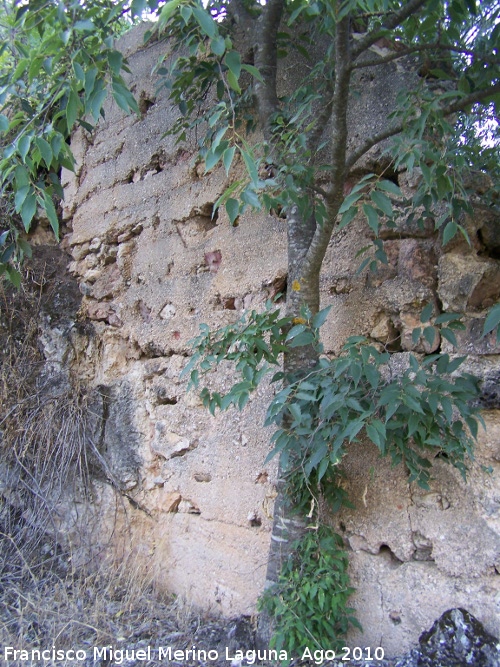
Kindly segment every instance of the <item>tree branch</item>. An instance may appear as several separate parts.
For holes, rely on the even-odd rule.
[[[391,127],[384,131],[370,137],[355,151],[349,155],[346,161],[346,172],[349,173],[349,172],[357,161],[372,148],[383,141],[402,132],[404,128],[403,122],[399,124]]]
[[[337,214],[344,197],[343,193],[346,172],[345,167],[346,151],[348,131],[347,126],[347,119],[351,71],[350,34],[349,20],[347,17],[337,23],[335,39],[335,66],[336,78],[332,104],[331,180],[332,186],[328,193],[326,201],[328,212],[328,218],[321,226],[317,226],[302,267],[303,275],[313,275],[318,271],[322,263],[335,226]]]
[[[316,120],[316,124],[314,128],[307,138],[307,146],[313,156],[316,152],[320,141],[325,129],[325,127],[329,120],[332,112],[333,98],[335,87],[334,81],[331,78],[327,83],[327,87],[324,96],[326,100],[318,112]]]
[[[353,64],[352,68],[353,70],[385,64],[406,56],[421,52],[432,51],[437,50],[453,52],[479,59],[486,64],[500,65],[500,59],[493,56],[481,55],[474,51],[469,49],[462,48],[436,43],[433,44],[424,44],[395,51],[389,55],[360,62]]]
[[[438,112],[446,117],[463,110],[472,105],[478,103],[487,98],[495,94],[500,93],[500,84],[495,84],[486,89],[480,90],[460,98],[453,103],[443,107]],[[404,124],[400,123],[391,127],[384,131],[370,137],[355,151],[349,155],[346,161],[346,173],[348,173],[359,159],[374,146],[389,138],[402,132],[404,128]]]
[[[276,86],[277,68],[277,34],[284,9],[284,0],[269,0],[263,10],[255,25],[255,66],[259,69],[263,82],[256,80],[255,85],[255,90],[259,119],[265,138],[269,141],[271,137],[270,119],[279,108]]]
[[[230,16],[235,19],[236,23],[252,22],[253,18],[245,6],[243,0],[232,0],[227,6],[227,11]]]
[[[489,88],[476,91],[459,99],[455,102],[445,107],[440,111],[446,116],[453,114],[481,101],[493,95],[500,93],[500,83],[498,83],[490,86]]]
[[[363,38],[357,42],[351,53],[353,61],[377,41],[380,37],[384,36],[385,30],[392,30],[397,27],[409,17],[420,9],[429,0],[409,0],[399,11],[395,12],[382,24],[381,28],[367,32]]]

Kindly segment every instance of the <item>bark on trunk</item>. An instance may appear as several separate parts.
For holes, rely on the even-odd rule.
[[[305,275],[302,271],[303,261],[316,228],[316,221],[313,213],[307,221],[302,218],[297,206],[292,206],[287,216],[288,228],[288,265],[290,269],[287,293],[287,314],[293,317],[300,317],[303,305],[313,314],[319,310],[319,271]],[[280,458],[278,469],[278,478],[276,486],[277,494],[274,509],[273,525],[265,585],[266,589],[277,582],[284,562],[292,556],[292,547],[306,532],[311,519],[297,512],[286,493],[286,471]],[[304,374],[318,363],[318,351],[311,345],[289,349],[285,356],[284,363],[285,376]],[[257,645],[260,650],[268,647],[273,631],[273,623],[266,611],[259,614],[257,630]]]

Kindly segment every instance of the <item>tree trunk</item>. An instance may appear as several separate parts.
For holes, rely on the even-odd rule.
[[[304,275],[301,269],[305,257],[316,228],[316,221],[313,213],[307,221],[303,219],[296,204],[287,212],[288,246],[288,262],[289,270],[287,294],[287,315],[297,318],[301,317],[304,307],[314,315],[319,309],[319,271]],[[310,517],[304,516],[295,509],[286,492],[286,476],[287,472],[280,457],[276,487],[277,495],[274,507],[273,526],[267,567],[265,589],[277,583],[283,563],[292,555],[292,545],[303,537],[311,521]],[[287,377],[305,374],[318,363],[318,352],[312,345],[289,348],[284,357],[285,385]],[[268,647],[273,632],[272,621],[267,612],[263,611],[259,614],[257,633],[257,647],[262,650]]]

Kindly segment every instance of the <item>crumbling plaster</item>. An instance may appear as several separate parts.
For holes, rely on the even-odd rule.
[[[64,241],[74,258],[70,266],[83,296],[80,318],[93,324],[93,336],[80,341],[77,370],[100,396],[114,397],[115,430],[105,423],[102,456],[107,457],[115,483],[129,497],[118,503],[107,482],[100,481],[102,533],[122,549],[135,551],[152,569],[161,585],[202,607],[228,615],[251,614],[264,582],[275,487],[275,463],[264,465],[271,433],[261,426],[272,390],[265,384],[241,413],[234,411],[212,417],[179,375],[189,354],[188,341],[197,334],[200,322],[215,328],[235,320],[246,307],[258,308],[284,286],[286,275],[286,221],[250,211],[232,228],[223,210],[212,218],[212,206],[228,183],[222,169],[206,175],[195,161],[195,137],[179,147],[165,132],[177,118],[164,89],[158,91],[151,71],[166,44],[143,46],[141,28],[123,37],[121,47],[130,60],[132,90],[144,103],[141,117],[125,116],[112,101],[105,104],[106,116],[92,137],[78,130],[72,140],[78,171],[65,174],[65,218],[72,231]],[[357,510],[345,510],[332,520],[349,545],[353,582],[357,589],[352,601],[365,632],[350,638],[352,645],[383,646],[389,656],[404,652],[444,609],[465,606],[493,633],[500,634],[500,412],[494,409],[484,412],[489,431],[482,433],[467,485],[445,464],[438,461],[430,492],[408,485],[405,472],[381,460],[368,442],[354,445],[344,463],[347,487]],[[371,241],[369,231],[360,219],[332,239],[321,277],[322,306],[333,305],[323,336],[327,353],[338,353],[349,334],[364,334],[402,355],[412,347],[411,332],[428,300],[454,311],[468,311],[467,330],[460,338],[460,348],[472,355],[468,366],[490,379],[493,398],[486,407],[499,408],[494,398],[500,351],[492,337],[480,339],[480,325],[486,308],[500,296],[491,275],[499,275],[499,260],[485,256],[484,237],[476,243],[477,232],[492,213],[488,210],[470,223],[476,245],[454,243],[443,250],[431,226],[423,229],[403,222],[396,232],[386,229],[384,237],[389,263],[376,272],[357,275],[357,250]],[[352,125],[352,141],[382,116],[380,82],[367,77]],[[231,381],[231,369],[223,367],[209,379],[216,386],[227,387]],[[358,170],[369,169],[381,156],[372,150]],[[415,185],[400,173],[400,186],[409,190]],[[476,289],[486,275],[489,289]],[[136,466],[118,465],[121,457]]]

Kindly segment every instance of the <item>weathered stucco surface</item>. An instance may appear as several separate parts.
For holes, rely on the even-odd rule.
[[[64,242],[74,258],[70,266],[84,296],[79,319],[92,324],[90,335],[76,337],[75,371],[95,389],[93,441],[108,466],[108,479],[98,483],[100,535],[117,549],[136,551],[165,587],[204,608],[230,615],[252,614],[264,581],[274,496],[275,465],[264,466],[271,434],[261,426],[271,389],[264,385],[243,411],[211,416],[179,377],[200,322],[215,328],[237,319],[244,308],[256,307],[284,288],[286,276],[286,221],[251,212],[232,228],[223,211],[212,218],[213,205],[228,183],[222,169],[204,176],[195,161],[195,138],[183,146],[163,135],[177,117],[150,72],[166,45],[141,46],[140,29],[121,40],[133,74],[133,90],[141,102],[142,117],[125,116],[112,102],[106,105],[106,118],[91,138],[78,131],[71,143],[79,161],[76,174],[66,173],[65,217],[72,230]],[[468,312],[467,331],[460,336],[461,351],[471,354],[469,366],[484,377],[487,434],[482,434],[467,486],[443,461],[437,462],[430,492],[408,485],[405,472],[379,460],[373,446],[364,442],[354,446],[345,461],[346,485],[357,508],[331,518],[349,544],[355,596],[352,601],[365,632],[351,637],[352,645],[384,647],[388,655],[402,654],[444,610],[458,605],[469,609],[492,633],[500,634],[500,416],[498,394],[499,360],[493,337],[480,338],[485,310],[500,297],[499,218],[478,206],[476,217],[468,222],[474,247],[456,239],[443,250],[431,226],[425,230],[405,223],[383,236],[389,264],[372,273],[357,274],[359,248],[370,242],[369,230],[358,220],[332,241],[321,278],[322,305],[334,305],[323,335],[327,353],[338,353],[348,335],[365,334],[402,356],[412,347],[411,334],[424,304],[431,301],[444,310]],[[353,142],[371,118],[375,126],[384,111],[378,82],[368,79],[359,87],[365,94],[357,106],[359,118],[352,119]],[[230,370],[222,367],[211,382],[227,386],[231,381]],[[369,169],[378,158],[374,153],[357,170]],[[398,177],[402,189],[415,186],[402,174]]]

